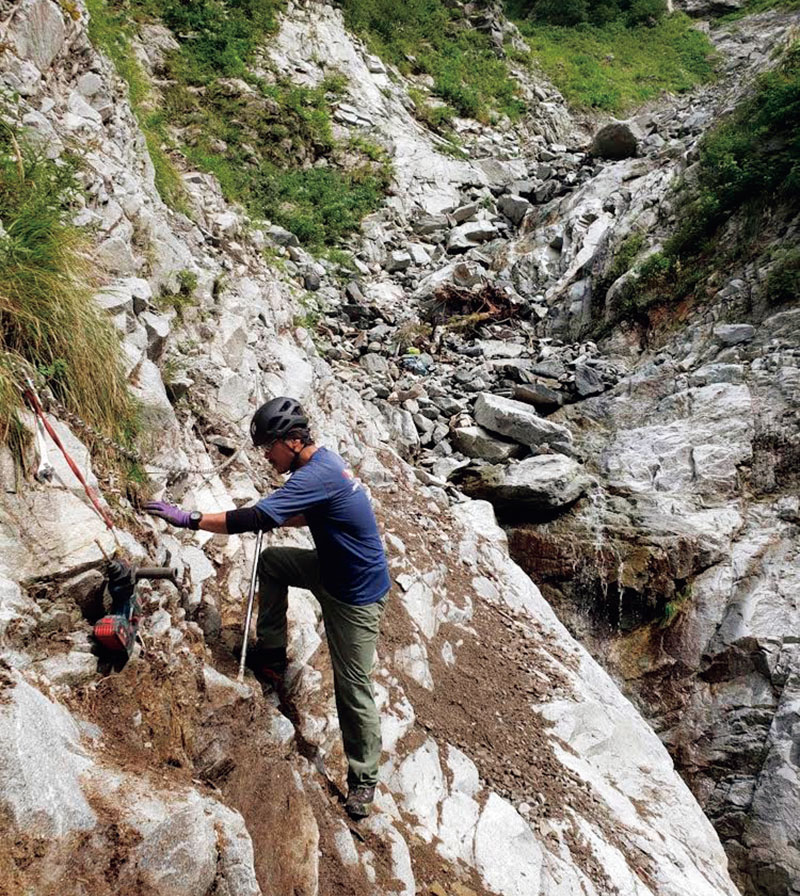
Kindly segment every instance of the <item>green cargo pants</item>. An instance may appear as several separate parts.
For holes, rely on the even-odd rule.
[[[344,749],[348,762],[348,786],[376,785],[381,748],[380,722],[370,678],[374,660],[380,620],[386,601],[386,595],[378,602],[362,606],[349,605],[334,598],[323,586],[317,553],[313,550],[284,547],[272,547],[263,551],[259,560],[259,611],[257,623],[258,644],[268,648],[285,647],[287,643],[287,626],[288,586],[304,588],[312,592],[320,604],[333,668],[335,696]]]

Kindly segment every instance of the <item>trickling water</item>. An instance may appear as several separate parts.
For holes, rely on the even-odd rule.
[[[623,587],[624,559],[613,539],[609,539],[605,522],[607,517],[608,503],[606,492],[595,482],[595,487],[589,495],[589,504],[586,511],[586,522],[592,535],[592,549],[594,565],[599,582],[604,605],[608,602],[609,585],[615,581],[618,588],[618,612],[616,624],[617,631],[621,631],[621,624],[623,609]]]

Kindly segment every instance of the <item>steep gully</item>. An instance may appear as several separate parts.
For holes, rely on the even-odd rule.
[[[22,5],[38,28],[44,20],[67,42],[75,64],[68,73],[36,42],[34,58],[49,79],[42,85],[27,73],[30,97],[40,89],[56,99],[55,113],[30,112],[38,127],[92,135],[98,179],[86,184],[100,214],[101,252],[119,279],[103,299],[124,332],[138,394],[166,433],[153,462],[207,468],[249,415],[253,377],[270,390],[293,390],[307,399],[315,421],[348,456],[371,489],[384,526],[398,589],[387,620],[378,676],[387,758],[377,817],[360,831],[348,831],[319,774],[297,751],[295,730],[337,788],[342,766],[326,661],[314,606],[299,594],[292,604],[294,726],[249,685],[236,687],[227,651],[239,623],[241,584],[251,559],[239,540],[202,545],[135,527],[120,535],[129,553],[170,550],[184,567],[184,591],[152,593],[143,630],[144,646],[122,675],[99,680],[86,640],[85,609],[97,595],[95,538],[110,551],[109,539],[59,470],[53,487],[9,489],[3,497],[3,557],[15,574],[2,580],[3,708],[6,785],[1,796],[14,836],[3,853],[3,880],[48,891],[103,892],[268,892],[430,892],[519,894],[535,892],[732,893],[714,837],[675,777],[660,746],[603,674],[569,638],[505,552],[505,537],[484,504],[466,501],[446,478],[461,462],[446,440],[451,418],[471,408],[474,394],[522,386],[507,375],[529,360],[549,364],[548,389],[573,395],[630,376],[639,347],[605,362],[593,344],[561,345],[525,321],[488,334],[512,339],[439,341],[442,353],[409,356],[406,370],[382,352],[408,303],[395,303],[407,281],[381,265],[397,266],[413,277],[411,259],[393,256],[391,240],[409,241],[379,218],[367,223],[362,278],[343,297],[321,281],[319,292],[332,301],[330,369],[302,331],[287,337],[296,303],[286,286],[276,282],[207,177],[187,176],[206,235],[179,218],[169,221],[155,195],[130,114],[121,101],[112,109],[96,91],[97,118],[69,93],[84,64],[112,80],[85,43],[82,18],[57,28],[55,4],[39,0]],[[442,161],[445,182],[472,183],[460,224],[440,213],[453,200],[453,189],[420,191],[441,205],[416,220],[418,242],[431,259],[460,225],[451,247],[484,233],[448,277],[492,278],[491,235],[513,236],[513,218],[485,213],[504,183],[528,174],[529,162],[491,159],[478,168]],[[201,314],[171,328],[192,378],[193,407],[172,409],[153,361],[163,359],[164,337],[146,293],[182,267],[199,270]],[[649,188],[660,164],[585,165],[582,152],[566,153],[551,133],[538,144],[533,196],[560,193],[594,174],[619,186],[622,219],[630,185]],[[245,457],[223,481],[192,478],[171,485],[171,496],[198,505],[251,499],[262,487],[264,471]],[[570,228],[548,234],[528,277],[572,261],[603,219],[592,199]],[[535,501],[555,509],[579,474],[579,460],[602,454],[557,421],[539,441],[560,439],[573,463],[534,487]],[[735,383],[710,381],[690,394],[694,411],[717,389],[733,415],[744,407]],[[728,488],[730,462],[696,458],[690,467]],[[432,459],[412,472],[388,447],[406,442],[410,455],[425,441]],[[147,282],[137,277],[136,247],[146,234],[152,248]],[[276,49],[291,31],[309,36],[301,7],[285,23]],[[296,246],[286,249],[301,277],[320,273]],[[661,371],[636,378],[650,396],[666,389]],[[595,516],[590,528],[601,557],[606,533]],[[339,23],[334,12],[313,8],[315,24]],[[46,803],[33,781],[59,781]],[[786,318],[770,325],[776,341],[792,331]],[[41,755],[35,776],[28,776],[22,756]],[[763,863],[778,872],[787,860],[772,851]],[[499,427],[498,409],[487,402],[486,420]],[[695,122],[682,138],[693,143],[702,123]],[[336,46],[357,54],[340,30]],[[530,289],[532,315],[545,303]],[[586,399],[574,407],[583,418],[593,405]],[[68,94],[72,117],[57,117]],[[211,290],[224,271],[230,286]],[[498,285],[507,300],[517,302],[506,284]],[[207,451],[191,430],[209,437]],[[512,215],[525,205],[504,201]],[[27,19],[14,23],[24,39]]]

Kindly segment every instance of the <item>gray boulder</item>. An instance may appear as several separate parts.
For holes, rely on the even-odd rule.
[[[214,881],[217,869],[216,833],[214,823],[215,819],[203,804],[198,801],[172,813],[146,837],[133,854],[134,865],[141,882],[165,896],[194,896],[207,893]]]
[[[722,324],[714,327],[714,335],[718,341],[724,345],[730,346],[739,344],[750,341],[754,338],[755,330],[753,326],[748,324]]]
[[[606,125],[594,137],[591,148],[591,154],[598,157],[613,160],[619,160],[636,156],[638,149],[638,142],[630,127],[622,122],[617,122]]]
[[[471,221],[457,227],[452,230],[448,239],[447,248],[448,253],[463,252],[495,237],[497,228],[489,221]]]
[[[43,72],[47,71],[64,45],[66,32],[63,16],[57,4],[47,0],[33,0],[33,2],[22,2],[14,18],[12,34],[19,56],[24,59],[29,59]]]
[[[530,202],[518,195],[508,194],[500,197],[497,203],[498,210],[508,218],[516,225],[520,224],[528,210],[532,207]]]
[[[541,383],[534,383],[515,386],[512,393],[512,399],[532,405],[541,413],[551,413],[563,405],[563,397],[561,393]]]
[[[563,455],[555,454],[530,457],[509,466],[492,466],[481,469],[476,478],[466,477],[463,487],[467,493],[489,501],[497,507],[522,507],[533,510],[555,509],[572,504],[586,492],[592,483],[591,479],[574,460]]]
[[[58,838],[72,831],[89,830],[95,827],[96,817],[81,789],[80,777],[93,764],[81,746],[78,727],[68,712],[48,699],[7,667],[0,666],[0,809],[9,816],[15,827],[38,837]]]
[[[489,430],[533,448],[546,444],[556,451],[568,454],[572,454],[572,434],[565,426],[540,418],[532,406],[514,400],[492,395],[488,393],[481,393],[477,399],[474,410],[474,416],[477,423]]]
[[[480,426],[465,426],[453,431],[453,441],[458,450],[468,457],[481,459],[494,463],[502,463],[520,454],[520,447],[517,443],[502,441],[494,437]]]
[[[583,397],[598,394],[604,391],[605,387],[600,371],[595,368],[585,364],[581,364],[576,367],[575,374],[575,388],[579,396]]]

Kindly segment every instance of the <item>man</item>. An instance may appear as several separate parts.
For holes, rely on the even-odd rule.
[[[286,619],[288,586],[310,589],[320,603],[333,667],[336,704],[348,767],[347,813],[356,819],[367,816],[374,797],[381,746],[379,719],[370,679],[380,621],[390,583],[387,561],[372,509],[363,488],[337,454],[312,442],[307,418],[297,400],[281,396],[264,404],[254,415],[250,428],[254,446],[261,447],[277,473],[292,473],[284,485],[252,506],[218,513],[189,512],[163,502],[146,503],[145,510],[175,526],[226,534],[269,530],[281,526],[309,526],[316,550],[276,547],[265,549],[259,559],[259,607],[256,644],[248,654],[248,664],[262,682],[279,683],[286,668],[287,623]]]

